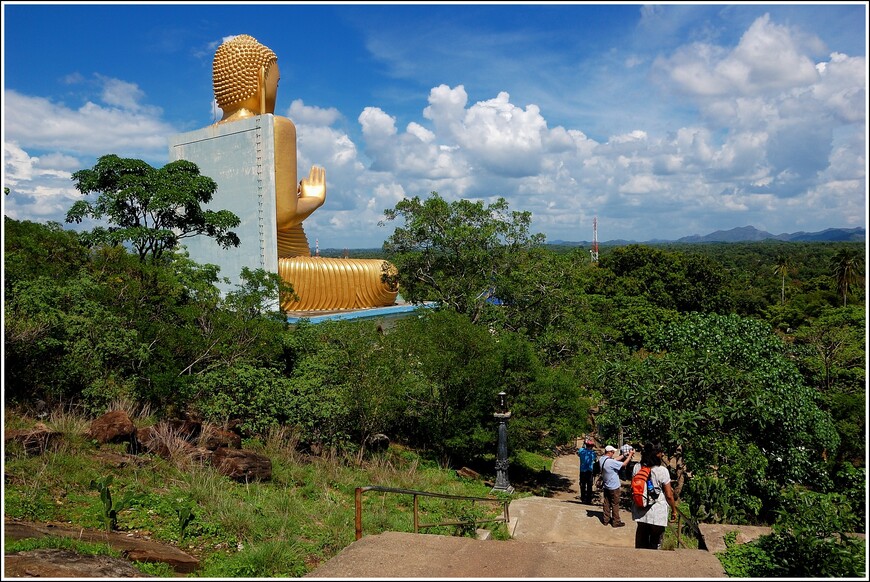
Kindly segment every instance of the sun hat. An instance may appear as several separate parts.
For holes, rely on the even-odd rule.
[[[614,447],[610,445],[607,445],[604,450],[606,454],[608,452],[614,452],[618,450]]]

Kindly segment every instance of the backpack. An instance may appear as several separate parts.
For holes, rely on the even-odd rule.
[[[638,472],[632,477],[631,484],[631,490],[634,506],[641,509],[647,508],[653,505],[658,497],[660,490],[654,487],[651,477],[651,467],[641,466]]]
[[[593,472],[598,475],[595,483],[595,487],[599,490],[604,490],[604,475],[602,470],[602,466],[604,459],[606,458],[602,456],[597,460],[595,464],[597,471]]]

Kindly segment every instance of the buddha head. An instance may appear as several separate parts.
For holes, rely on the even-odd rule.
[[[241,34],[221,44],[216,51],[213,62],[213,85],[216,102],[224,114],[221,121],[274,112],[278,80],[280,75],[277,64],[277,56],[273,51],[249,35]]]

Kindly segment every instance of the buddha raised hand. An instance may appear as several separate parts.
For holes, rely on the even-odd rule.
[[[248,35],[239,35],[223,43],[216,51],[213,63],[213,83],[216,102],[224,113],[219,123],[227,123],[262,114],[273,114],[274,132],[278,271],[281,278],[292,284],[299,299],[282,298],[282,308],[289,310],[343,309],[392,305],[396,298],[395,268],[386,261],[371,259],[324,259],[310,256],[310,247],[302,227],[302,221],[324,203],[326,195],[325,169],[313,165],[307,178],[302,179],[297,186],[296,128],[290,119],[274,115],[274,111],[280,74],[275,53]]]

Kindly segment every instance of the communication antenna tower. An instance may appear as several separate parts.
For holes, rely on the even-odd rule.
[[[593,222],[593,237],[591,255],[591,262],[594,264],[598,264],[599,257],[598,240],[597,221],[597,217],[594,217]]]

